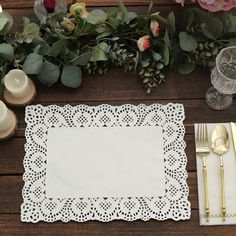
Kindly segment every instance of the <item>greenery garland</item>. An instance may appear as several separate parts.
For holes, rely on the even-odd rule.
[[[84,3],[75,3],[62,12],[54,13],[55,6],[50,5],[44,5],[47,16],[37,13],[37,7],[42,7],[42,1],[35,4],[36,13],[41,21],[40,26],[23,17],[23,31],[13,34],[9,34],[13,21],[11,15],[6,12],[0,13],[0,86],[2,91],[4,86],[3,78],[10,68],[21,68],[29,75],[35,75],[44,85],[51,86],[59,80],[67,87],[76,88],[82,83],[82,73],[95,74],[105,74],[112,65],[123,67],[127,71],[137,71],[148,94],[165,80],[165,73],[172,68],[183,74],[187,74],[193,71],[197,65],[212,68],[215,62],[215,58],[221,48],[236,44],[236,16],[227,12],[217,13],[211,13],[198,8],[188,8],[183,11],[182,18],[176,21],[174,12],[170,12],[166,17],[161,16],[159,12],[152,13],[153,4],[151,1],[146,15],[138,15],[133,12],[129,12],[122,2],[118,0],[118,6],[104,11],[98,8],[88,13]]]

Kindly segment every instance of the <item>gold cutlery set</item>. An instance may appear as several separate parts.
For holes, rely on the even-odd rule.
[[[209,196],[208,182],[207,159],[208,155],[212,152],[216,155],[213,155],[219,159],[219,166],[218,164],[220,178],[221,206],[221,210],[220,214],[223,222],[226,218],[227,207],[226,209],[225,185],[224,161],[223,157],[228,151],[232,144],[235,151],[235,159],[236,157],[236,123],[231,123],[231,129],[233,144],[230,143],[229,133],[226,128],[223,124],[219,124],[215,126],[211,134],[208,133],[208,129],[207,124],[197,124],[196,133],[196,152],[197,156],[201,158],[202,162],[202,171],[204,191],[204,195],[205,211],[206,221],[208,222],[210,217],[211,207],[209,203],[209,199],[208,194]]]

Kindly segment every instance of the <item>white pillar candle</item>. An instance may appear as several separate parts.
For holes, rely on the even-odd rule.
[[[8,129],[12,125],[13,119],[8,108],[6,106],[1,100],[0,103],[0,132],[2,132]]]
[[[24,71],[17,69],[16,69],[9,71],[9,72],[4,78],[4,83],[7,90],[16,98],[23,98],[27,96],[29,92],[30,88],[29,82],[29,78],[27,76],[24,72]]]
[[[1,5],[0,6],[0,13],[3,11]]]

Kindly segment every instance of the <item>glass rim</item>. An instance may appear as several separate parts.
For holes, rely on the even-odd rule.
[[[225,79],[229,80],[230,81],[236,81],[235,79],[230,78],[224,74],[223,74],[218,65],[219,64],[218,62],[220,58],[224,52],[230,49],[235,49],[236,51],[236,46],[228,46],[230,47],[223,48],[219,53],[217,56],[215,61],[216,65],[215,65],[217,69],[217,72],[221,74],[224,78]]]

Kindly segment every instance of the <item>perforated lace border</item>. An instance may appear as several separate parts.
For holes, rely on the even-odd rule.
[[[106,222],[117,219],[131,221],[139,219],[146,221],[151,219],[162,220],[171,219],[176,220],[185,220],[190,218],[190,203],[188,200],[189,189],[186,181],[188,175],[186,170],[187,158],[185,152],[185,143],[184,139],[185,129],[183,123],[185,118],[183,104],[169,104],[166,105],[154,104],[148,106],[143,104],[137,106],[129,104],[118,106],[105,105],[93,106],[82,105],[74,106],[66,105],[63,107],[53,105],[45,107],[41,105],[31,106],[26,107],[26,115],[25,120],[27,124],[26,131],[26,138],[24,164],[25,171],[23,179],[25,183],[22,191],[23,201],[21,208],[21,220],[24,222],[31,222],[35,223],[39,221],[53,222],[59,220],[66,222],[73,220],[74,221],[82,222],[90,220],[96,220]],[[134,198],[106,198],[52,199],[46,198],[45,187],[46,163],[47,141],[47,130],[51,127],[89,127],[92,126],[100,127],[129,126],[159,126],[163,128],[164,144],[164,156],[166,185],[166,194],[162,197],[154,196],[149,198],[138,196]]]

